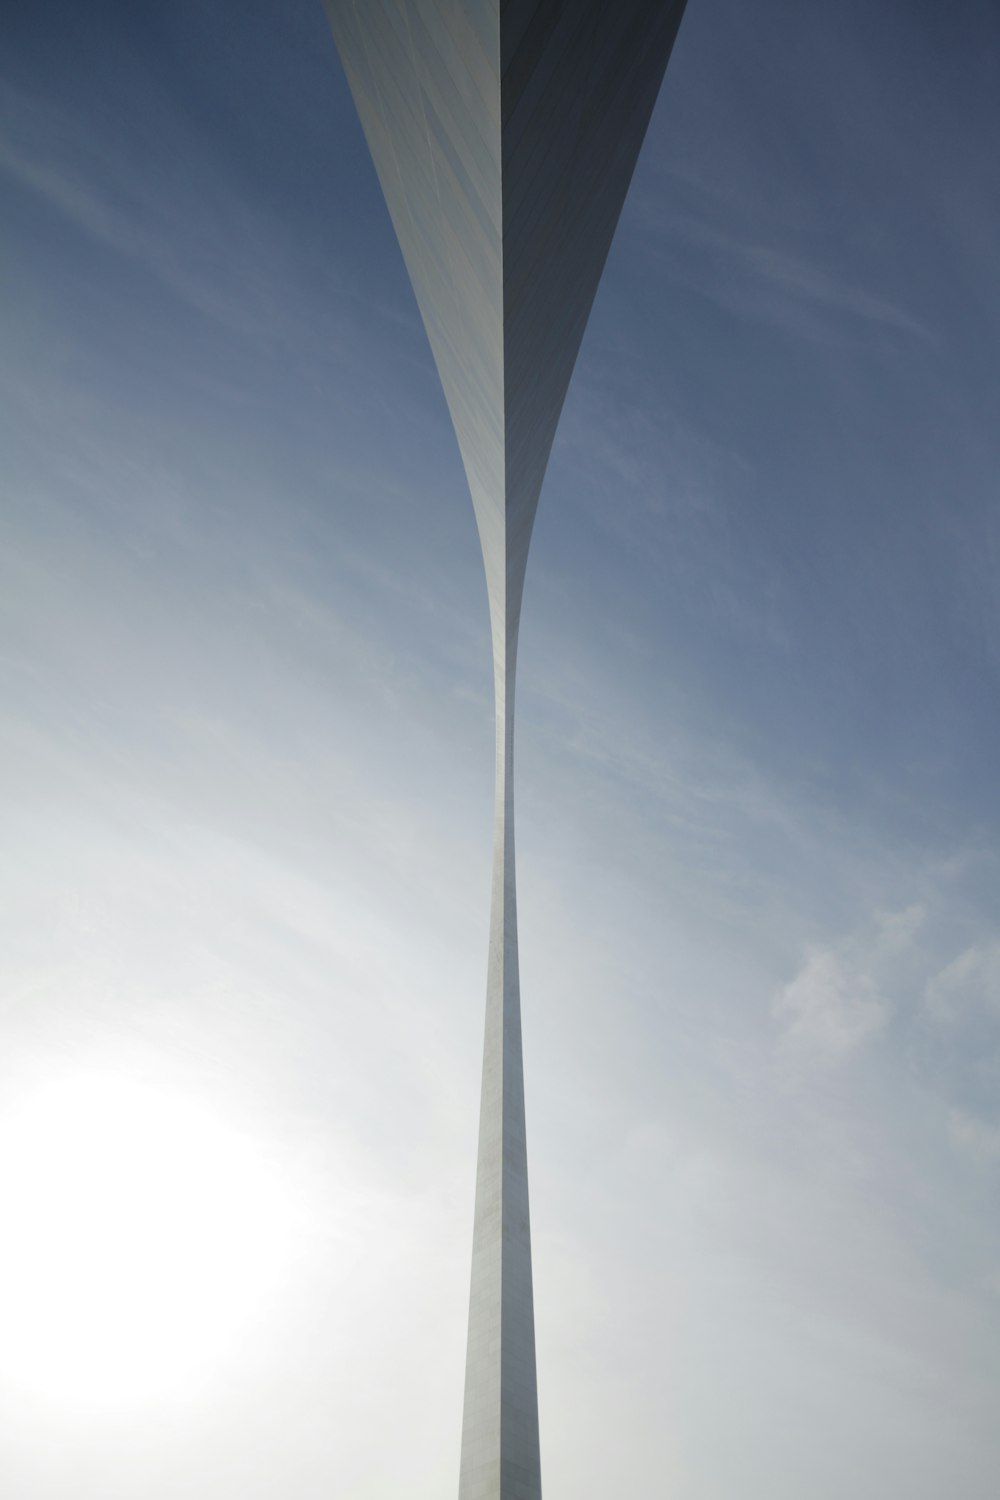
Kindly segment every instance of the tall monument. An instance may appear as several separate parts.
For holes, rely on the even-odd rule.
[[[491,614],[496,714],[496,801],[486,1016],[459,1500],[540,1500],[541,1493],[515,897],[513,803],[513,716],[516,655],[526,560],[543,474],[587,319],[686,0],[325,0],[328,17],[428,334],[463,458],[480,536]]]

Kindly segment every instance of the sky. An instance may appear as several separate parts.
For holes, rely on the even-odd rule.
[[[472,508],[427,342],[319,2],[142,5],[8,6],[0,49],[3,337],[0,352],[0,1184],[10,1215],[0,1256],[0,1486],[6,1500],[436,1500],[457,1486],[488,916],[493,748],[488,612]],[[570,387],[534,529],[519,647],[517,769],[519,916],[543,1476],[548,1500],[661,1495],[672,1500],[994,1500],[1000,1475],[1000,507],[1000,91],[1000,13],[992,2],[690,0]]]

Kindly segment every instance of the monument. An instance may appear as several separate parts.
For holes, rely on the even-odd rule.
[[[491,616],[496,714],[496,801],[486,1013],[459,1500],[540,1500],[541,1490],[515,894],[513,802],[513,720],[516,656],[526,560],[538,499],[557,423],[599,279],[683,12],[685,0],[325,0],[328,17],[430,341],[464,462],[482,546]]]

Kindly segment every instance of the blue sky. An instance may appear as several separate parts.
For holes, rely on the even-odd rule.
[[[1000,1019],[998,622],[1000,17],[991,3],[842,5],[690,0],[558,431],[532,544],[518,661],[518,875],[543,1460],[547,1496],[668,1495],[677,1500],[993,1498],[1000,1473]],[[490,874],[493,730],[486,597],[471,506],[435,370],[319,4],[200,6],[38,5],[5,19],[0,81],[3,244],[0,842],[0,1137],[18,1143],[15,1105],[54,1077],[139,1079],[239,1131],[288,1191],[294,1248],[272,1302],[171,1401],[114,1405],[32,1386],[14,1359],[0,1360],[0,1471],[9,1500],[438,1496],[456,1485]]]

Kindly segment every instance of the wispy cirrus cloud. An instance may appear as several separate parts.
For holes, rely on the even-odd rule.
[[[939,1021],[950,1022],[977,1010],[1000,1014],[1000,941],[990,938],[983,938],[971,944],[937,971],[928,981],[924,993],[925,1004],[929,1014]]]
[[[267,296],[268,277],[261,264],[273,235],[262,236],[260,223],[232,189],[202,164],[200,182],[172,170],[171,161],[189,162],[191,155],[177,121],[167,117],[160,142],[142,154],[134,142],[110,140],[68,111],[38,100],[6,83],[2,100],[7,129],[0,143],[0,172],[65,219],[72,227],[115,254],[141,265],[186,303],[237,332],[249,332],[248,314],[256,302],[255,327],[259,332],[269,324],[268,303],[275,313],[274,299]],[[183,236],[176,233],[177,222],[186,226]]]
[[[846,275],[840,266],[778,239],[741,239],[713,225],[709,214],[660,208],[655,215],[654,244],[674,275],[737,315],[772,324],[795,336],[850,342],[868,325],[934,346],[938,337],[930,325],[883,291]]]
[[[358,359],[358,310],[369,322],[417,327],[416,313],[407,318],[373,288],[359,300],[356,289],[345,284],[337,264],[239,185],[177,112],[166,106],[153,110],[157,131],[138,141],[106,131],[92,119],[79,118],[72,108],[41,99],[5,80],[0,80],[0,105],[6,126],[0,140],[0,175],[61,217],[68,227],[155,278],[174,297],[227,332],[249,339],[268,352],[293,351],[298,362],[320,358],[329,366]]]

